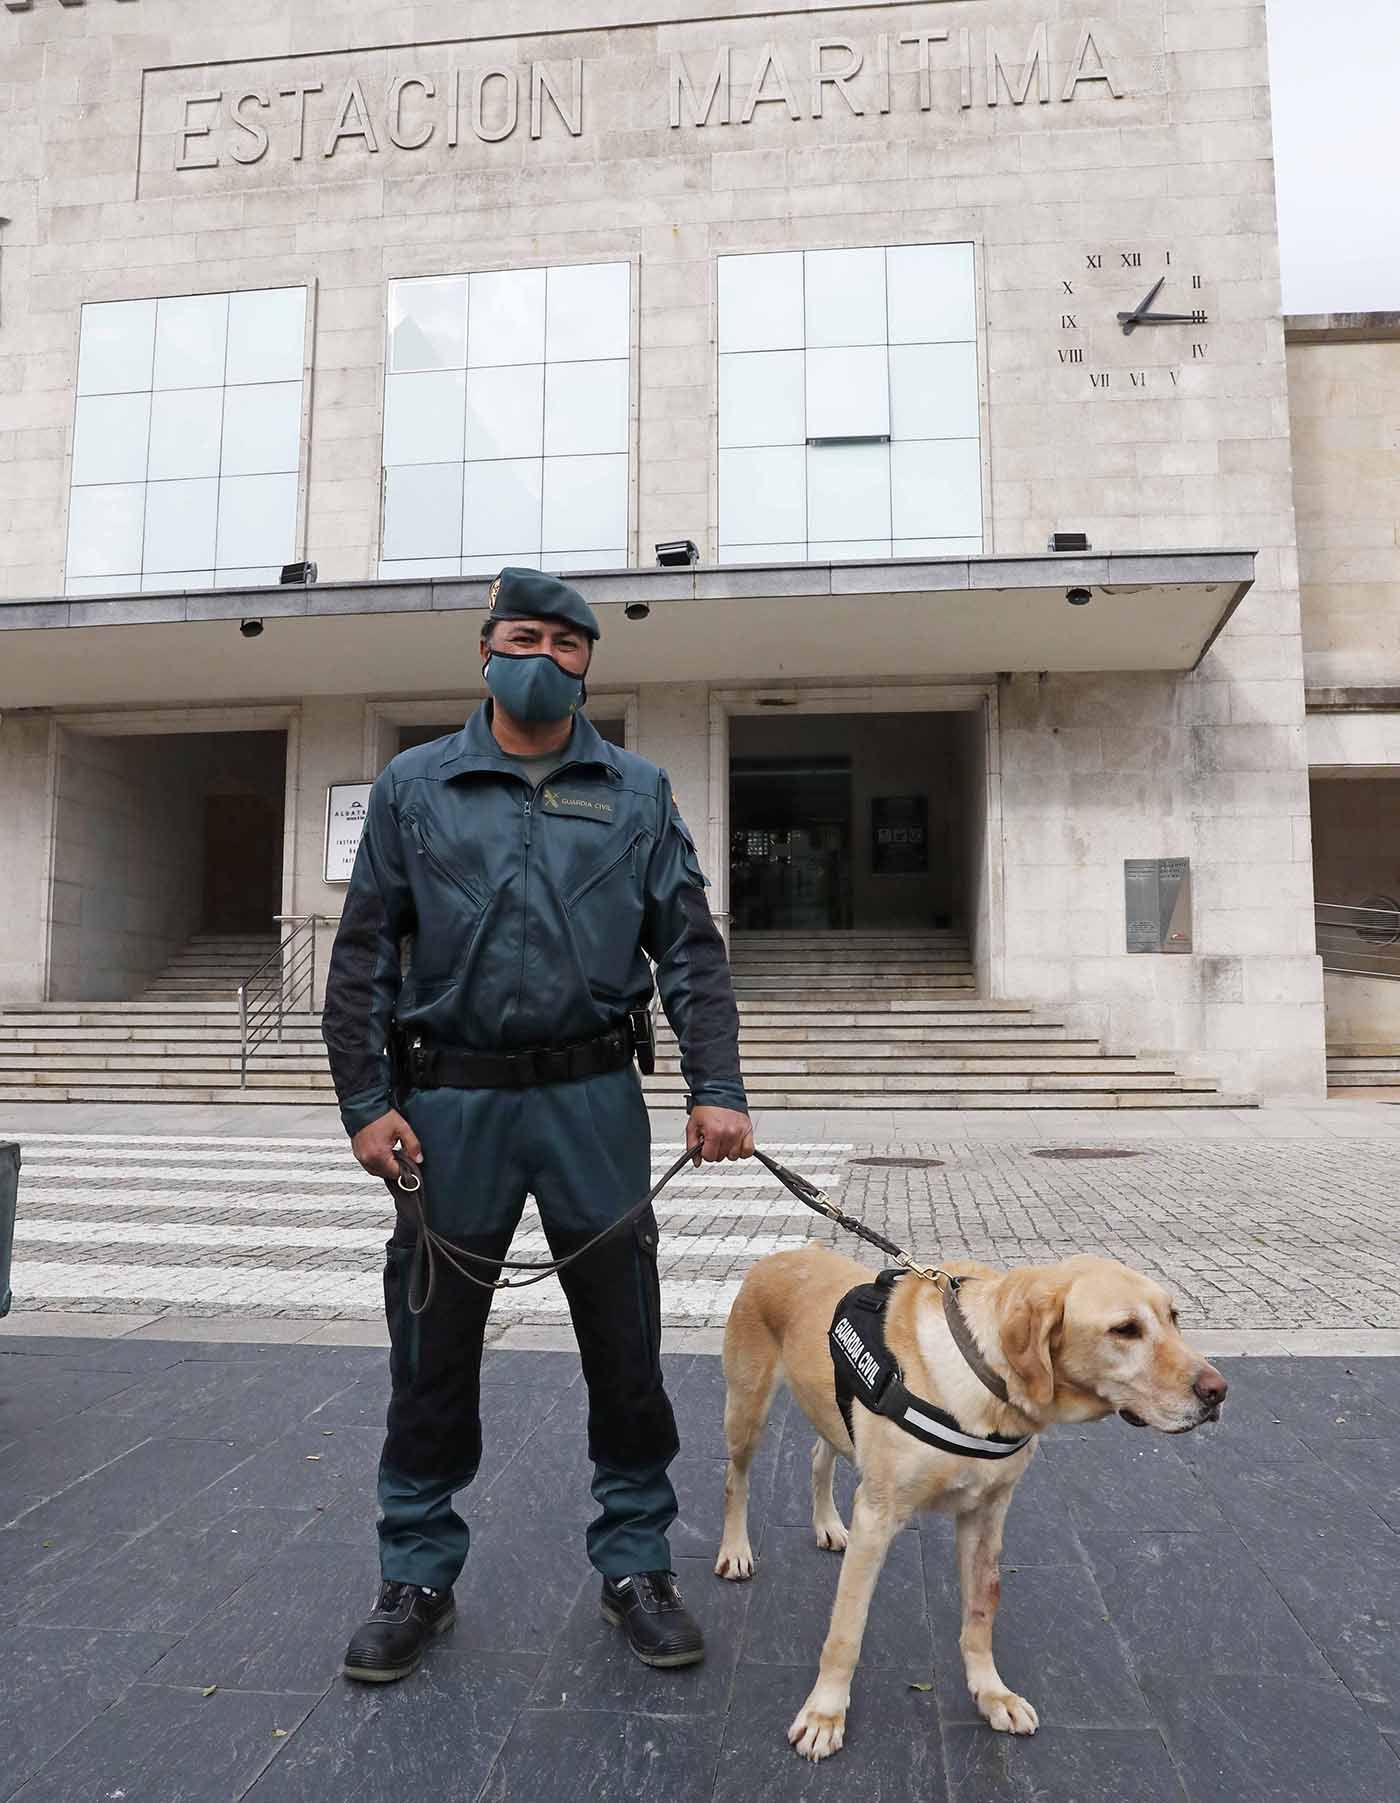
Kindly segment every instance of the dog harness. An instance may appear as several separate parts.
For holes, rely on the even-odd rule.
[[[886,1344],[884,1316],[902,1270],[887,1269],[872,1283],[856,1286],[839,1302],[829,1333],[837,1404],[854,1443],[853,1404],[855,1400],[925,1444],[958,1456],[1002,1460],[1022,1450],[1034,1436],[975,1436],[964,1431],[954,1416],[912,1393],[905,1384],[899,1363]],[[960,1350],[979,1379],[1004,1401],[1008,1398],[1004,1383],[982,1360],[959,1309],[956,1292],[962,1280],[950,1276],[944,1294],[945,1314]]]

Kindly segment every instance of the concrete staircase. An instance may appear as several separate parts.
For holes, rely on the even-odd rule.
[[[1239,1105],[1208,1081],[1180,1077],[1166,1063],[1106,1054],[1097,1039],[1073,1034],[1053,1010],[977,999],[967,941],[953,932],[736,935],[732,957],[741,1013],[743,1062],[752,1106],[832,1110],[1148,1108]],[[236,985],[268,952],[274,941],[217,941],[206,936],[188,948],[136,1002],[51,1004],[0,1010],[0,1102],[45,1101],[329,1104],[334,1098],[316,1014],[289,1016],[282,1040],[263,1043],[251,1063],[248,1089],[240,1089]],[[654,1106],[680,1106],[684,1093],[675,1041],[663,1022],[657,1072],[645,1085]]]
[[[1400,1101],[1400,1044],[1341,1044],[1329,1046],[1327,1052],[1327,1084],[1329,1091],[1356,1092],[1392,1092],[1389,1096],[1381,1095],[1378,1099]]]

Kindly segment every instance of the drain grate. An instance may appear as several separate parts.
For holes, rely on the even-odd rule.
[[[920,1157],[871,1156],[854,1158],[848,1161],[851,1165],[870,1168],[884,1168],[918,1170],[941,1168],[945,1162],[936,1158]]]
[[[1101,1146],[1065,1146],[1039,1149],[1032,1151],[1031,1155],[1039,1158],[1053,1160],[1085,1160],[1135,1158],[1141,1155],[1138,1151],[1124,1148]]]

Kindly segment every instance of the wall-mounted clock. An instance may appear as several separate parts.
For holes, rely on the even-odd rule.
[[[1170,250],[1085,250],[1075,273],[1059,278],[1055,366],[1081,373],[1092,392],[1154,392],[1162,396],[1179,388],[1183,369],[1209,361],[1207,294],[1200,273],[1181,274]],[[1164,271],[1143,293],[1142,274],[1156,265]]]

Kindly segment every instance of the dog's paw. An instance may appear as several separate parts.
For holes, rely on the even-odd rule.
[[[1005,1690],[988,1690],[976,1695],[977,1706],[993,1730],[1022,1735],[1034,1734],[1040,1725],[1037,1711],[1025,1698]]]
[[[839,1553],[844,1552],[849,1542],[849,1530],[838,1520],[815,1525],[815,1535],[818,1548]]]
[[[716,1575],[734,1582],[750,1580],[753,1576],[755,1561],[751,1546],[747,1540],[735,1546],[722,1545],[714,1569]]]
[[[828,1712],[815,1708],[809,1698],[787,1731],[789,1742],[797,1753],[815,1763],[840,1751],[843,1745],[846,1714],[844,1708],[838,1712]]]

